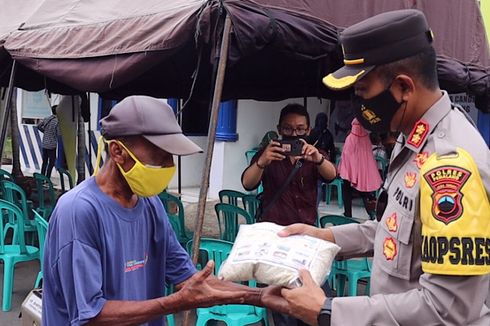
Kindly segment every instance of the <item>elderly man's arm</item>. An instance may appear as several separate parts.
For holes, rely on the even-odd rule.
[[[278,310],[285,310],[280,306],[286,304],[284,300],[278,295],[278,291],[274,292],[270,289],[264,291],[258,288],[252,288],[229,282],[219,280],[211,275],[215,263],[209,262],[203,270],[195,274],[189,279],[177,286],[180,290],[169,296],[143,301],[121,301],[111,300],[106,302],[101,312],[87,324],[91,326],[100,325],[121,325],[125,326],[142,324],[163,315],[169,314],[198,307],[207,307],[220,304],[238,303],[249,304],[260,306],[267,304]]]

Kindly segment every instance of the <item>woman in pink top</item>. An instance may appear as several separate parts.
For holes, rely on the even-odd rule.
[[[368,207],[368,203],[373,197],[371,193],[377,190],[381,186],[382,182],[372,150],[372,144],[370,140],[368,132],[362,127],[355,117],[351,124],[352,126],[351,131],[347,137],[344,144],[338,169],[339,175],[343,180],[344,215],[352,217],[352,187],[360,192],[366,210],[371,217],[373,212]]]

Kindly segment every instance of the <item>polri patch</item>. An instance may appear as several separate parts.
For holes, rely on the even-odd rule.
[[[429,131],[429,124],[423,120],[419,120],[415,125],[410,134],[408,138],[407,143],[417,148],[423,143]]]
[[[407,172],[405,175],[404,180],[406,188],[410,189],[413,188],[416,183],[417,179],[417,173],[413,172]]]
[[[386,259],[391,261],[392,259],[393,261],[397,254],[397,246],[395,240],[391,237],[386,237],[383,244],[383,253]]]
[[[397,213],[395,212],[389,216],[386,220],[386,225],[389,231],[392,232],[396,232],[398,228]]]
[[[423,152],[416,154],[414,161],[419,169],[424,165],[427,160],[429,156],[428,152]]]
[[[442,166],[432,169],[424,174],[424,179],[426,180],[432,191],[432,214],[436,220],[440,221],[447,225],[462,216],[463,212],[462,199],[464,195],[461,190],[463,186],[471,175],[471,172],[460,167],[454,166]]]

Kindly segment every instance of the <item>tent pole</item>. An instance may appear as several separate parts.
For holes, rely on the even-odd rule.
[[[210,124],[208,132],[208,143],[204,169],[201,181],[201,185],[199,199],[197,217],[195,225],[192,252],[192,259],[194,264],[196,264],[198,259],[200,242],[204,218],[206,201],[209,185],[209,179],[215,141],[216,135],[216,129],[219,113],[219,107],[221,100],[228,54],[229,44],[229,37],[231,29],[231,18],[227,15],[225,20],[217,70],[214,88],[211,110]],[[186,311],[184,317],[184,325],[189,326],[189,311]]]
[[[180,154],[177,158],[178,172],[178,198],[182,200],[182,162]],[[179,98],[177,101],[177,112],[180,112],[182,104],[182,100]],[[181,127],[183,130],[182,121],[182,112],[178,115],[177,120],[178,118],[178,123]]]
[[[0,168],[3,155],[4,146],[6,139],[7,130],[7,126],[12,105],[11,106],[11,102],[13,94],[15,78],[16,70],[16,62],[17,61],[13,60],[12,65],[7,95],[5,100],[4,109],[0,112],[1,116],[0,120],[2,125],[1,127],[0,140]]]

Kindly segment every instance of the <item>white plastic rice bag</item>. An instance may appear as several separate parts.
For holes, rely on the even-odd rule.
[[[226,280],[235,282],[255,279],[259,283],[295,287],[300,285],[298,277],[300,269],[309,269],[313,279],[318,285],[322,285],[329,273],[334,258],[341,248],[336,244],[306,235],[295,235],[287,237],[280,237],[276,234],[285,227],[272,223],[265,222],[248,225],[241,225],[230,255],[220,268],[219,276]]]

